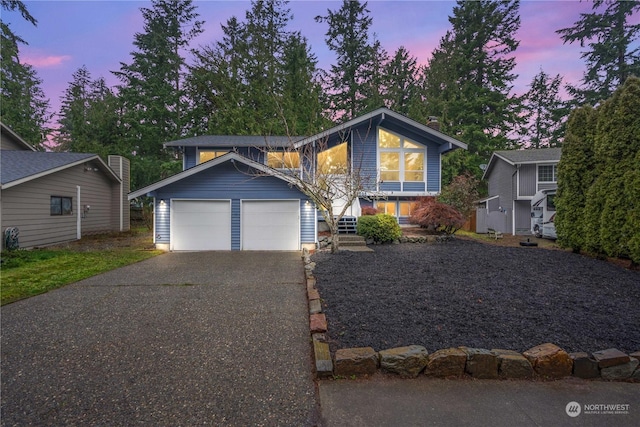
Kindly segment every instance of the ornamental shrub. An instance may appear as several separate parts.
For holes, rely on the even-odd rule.
[[[400,227],[395,217],[387,214],[378,214],[374,215],[365,215],[358,218],[357,229],[357,233],[367,239],[371,239],[377,243],[388,243],[400,238],[402,234]]]
[[[374,207],[368,206],[366,206],[361,208],[361,215],[363,216],[370,215],[374,215],[378,214],[378,210]]]
[[[432,231],[441,231],[448,235],[453,234],[464,225],[465,219],[462,214],[452,207],[446,204],[439,202],[433,197],[421,197],[416,200],[417,204],[412,213],[409,222]]]

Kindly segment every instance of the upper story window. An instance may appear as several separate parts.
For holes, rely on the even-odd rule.
[[[63,215],[73,215],[72,204],[72,198],[70,197],[51,196],[50,201],[50,215],[54,216]]]
[[[416,182],[425,180],[425,147],[408,139],[379,128],[378,135],[378,157],[381,181],[411,181]]]
[[[300,166],[299,153],[295,152],[283,151],[271,151],[267,153],[266,159],[268,166],[276,169],[298,169]]]
[[[223,155],[229,152],[228,150],[199,150],[199,154],[198,161],[199,164],[214,159]]]
[[[344,142],[340,144],[318,153],[317,158],[318,171],[322,174],[331,174],[333,175],[344,174],[348,173],[347,144],[348,143]]]
[[[557,182],[557,165],[538,165],[538,182],[548,182],[553,183]]]

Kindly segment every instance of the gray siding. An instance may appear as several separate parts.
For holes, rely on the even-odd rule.
[[[15,141],[8,136],[3,133],[2,137],[0,140],[0,149],[3,150],[28,150],[23,145]]]
[[[119,221],[115,222],[112,213],[112,194],[119,186],[102,172],[92,170],[99,165],[90,163],[91,171],[86,171],[82,164],[2,191],[2,230],[8,227],[18,227],[20,231],[19,242],[22,248],[54,244],[77,239],[77,215],[83,215],[82,209],[78,211],[77,191],[76,186],[81,185],[81,205],[90,205],[90,209],[81,220],[82,234],[119,230]],[[50,196],[71,197],[73,202],[73,215],[50,216]]]
[[[533,164],[525,164],[521,166],[519,172],[519,197],[527,197],[534,196],[537,190],[536,187],[536,182],[537,178],[536,173],[537,166]]]
[[[301,217],[300,234],[302,243],[315,243],[315,209],[305,209],[306,196],[280,179],[269,176],[256,176],[238,171],[230,162],[226,162],[174,183],[157,190],[154,195],[156,199],[156,243],[170,243],[169,228],[170,224],[169,203],[170,198],[187,199],[202,199],[231,200],[232,234],[232,250],[240,250],[240,199],[261,199],[265,200],[290,199],[299,199],[301,204]],[[160,199],[166,202],[165,208],[161,210]]]
[[[515,199],[516,177],[513,173],[517,170],[512,166],[502,160],[498,159],[488,179],[488,190],[489,196],[499,195],[500,196],[497,201],[495,199],[491,201],[489,209],[490,211],[495,210],[491,208],[497,203],[498,206],[511,209],[513,200]]]

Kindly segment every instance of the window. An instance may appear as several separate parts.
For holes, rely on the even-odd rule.
[[[272,152],[267,152],[267,166],[277,169],[296,169],[300,167],[299,158],[299,153],[293,152],[274,151]]]
[[[72,197],[51,196],[50,201],[50,215],[54,216],[63,215],[73,215],[72,204]]]
[[[199,151],[199,156],[198,163],[203,163],[221,156],[229,152],[230,151],[224,151],[206,150],[203,150]]]
[[[400,212],[400,217],[410,217],[413,212],[418,203],[414,202],[399,202]]]
[[[317,157],[318,171],[323,174],[345,174],[348,172],[347,153],[347,143],[343,141],[343,143],[328,149],[319,153]]]
[[[538,182],[557,182],[557,169],[556,165],[539,165],[538,168]]]
[[[425,180],[425,147],[407,139],[391,133],[381,128],[378,133],[378,155],[381,181],[394,181],[417,182]]]
[[[379,213],[382,213],[394,216],[396,216],[396,202],[376,202],[376,207]]]

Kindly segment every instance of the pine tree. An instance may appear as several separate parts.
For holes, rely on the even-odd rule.
[[[417,65],[417,59],[410,55],[409,51],[403,46],[400,46],[386,65],[385,70],[386,89],[385,96],[385,105],[392,110],[408,116],[411,111],[411,105],[417,100],[418,96],[417,90],[419,69]],[[422,118],[415,118],[419,120]]]
[[[531,82],[529,91],[523,96],[523,107],[525,124],[520,132],[528,141],[529,148],[555,147],[561,145],[561,138],[564,133],[565,120],[568,113],[565,103],[559,96],[559,90],[562,83],[562,78],[559,74],[552,78],[541,69]]]
[[[329,125],[328,121],[324,118],[321,97],[322,88],[317,78],[317,59],[311,52],[306,39],[298,33],[293,33],[285,45],[283,71],[284,70],[282,107],[283,119],[286,125],[286,135],[313,135],[322,129],[323,125]]]
[[[187,107],[183,85],[183,69],[186,63],[180,51],[187,47],[190,40],[202,32],[202,22],[197,20],[197,14],[191,0],[153,0],[151,8],[141,8],[144,21],[144,32],[135,34],[133,45],[138,49],[131,53],[133,61],[129,64],[121,63],[121,70],[113,73],[123,82],[118,88],[124,116],[122,120],[125,128],[125,139],[137,160],[132,167],[132,187],[139,187],[161,178],[160,171],[163,163],[172,161],[171,154],[163,149],[162,143],[183,136],[186,125],[185,111]]]
[[[369,41],[369,30],[372,22],[366,2],[343,0],[341,8],[336,11],[327,10],[327,16],[317,16],[315,21],[329,24],[325,39],[330,50],[336,54],[336,64],[331,65],[325,89],[329,94],[330,109],[335,120],[348,120],[355,117],[366,108],[366,87],[371,77],[366,72],[368,65],[372,60],[372,50]]]
[[[27,141],[39,149],[49,131],[46,125],[51,116],[49,112],[49,101],[46,97],[41,87],[42,81],[32,66],[20,62],[19,55],[19,45],[28,43],[12,31],[8,24],[0,20],[0,120]],[[38,22],[29,12],[23,2],[12,0],[2,0],[1,5],[2,9],[8,11],[18,10],[24,19],[35,26]]]
[[[466,170],[480,176],[479,164],[487,162],[493,151],[513,147],[516,143],[507,136],[519,123],[520,100],[511,93],[513,82],[517,76],[513,71],[516,61],[512,55],[520,43],[515,37],[520,26],[519,1],[514,0],[498,2],[484,0],[471,2],[458,1],[450,19],[453,28],[447,32],[434,52],[425,73],[425,96],[429,104],[430,114],[440,117],[443,131],[455,135],[470,146],[468,152],[454,153],[443,158],[443,184]]]
[[[89,152],[96,153],[105,157],[109,154],[131,155],[120,144],[121,139],[119,121],[118,100],[103,78],[92,80],[91,74],[84,65],[73,74],[73,80],[69,84],[62,98],[62,103],[60,111],[59,127],[56,138],[57,150],[62,151]]]
[[[593,0],[592,13],[584,13],[572,27],[564,28],[557,31],[565,43],[580,42],[581,47],[588,46],[587,50],[581,54],[587,65],[587,69],[582,80],[583,87],[570,87],[570,91],[578,104],[587,104],[595,105],[611,96],[617,87],[623,84],[630,75],[640,75],[640,49],[635,43],[640,33],[640,24],[633,24],[629,22],[640,10],[640,1],[633,0],[617,1]]]

